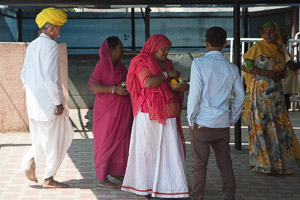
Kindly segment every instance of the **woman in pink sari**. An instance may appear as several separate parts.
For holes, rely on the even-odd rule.
[[[88,82],[88,88],[96,94],[93,112],[93,124],[94,146],[94,156],[96,176],[99,181],[97,186],[115,189],[119,189],[121,186],[111,182],[107,179],[107,174],[119,179],[124,176],[127,164],[129,144],[132,121],[132,115],[130,98],[128,92],[125,87],[122,87],[121,82],[125,81],[127,73],[127,70],[121,61],[120,61],[123,54],[123,46],[118,37],[113,36],[106,39],[101,46],[99,50],[99,55],[100,59],[97,64]]]
[[[185,173],[185,144],[180,121],[181,107],[183,100],[183,92],[177,92],[170,89],[168,82],[168,78],[179,78],[179,72],[174,69],[172,61],[167,58],[168,52],[171,47],[171,42],[165,35],[157,34],[150,37],[144,45],[140,54],[133,58],[131,62],[126,80],[128,90],[131,97],[133,108],[134,120],[132,128],[129,153],[128,163],[124,179],[121,190],[134,193],[136,199],[148,199],[149,195],[160,198],[184,198],[189,197],[189,195]]]

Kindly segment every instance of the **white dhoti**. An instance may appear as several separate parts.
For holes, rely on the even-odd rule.
[[[139,111],[134,119],[131,135],[129,154],[128,162],[123,184],[121,190],[131,192],[140,195],[147,195],[151,194],[152,197],[169,198],[182,198],[189,197],[188,187],[185,172],[185,164],[183,149],[177,127],[176,118],[170,118],[166,120],[166,125],[159,124],[156,120],[149,120],[149,113],[143,113]]]
[[[37,121],[30,119],[29,121],[30,137],[31,135],[32,144],[29,150],[25,155],[23,159],[21,167],[21,171],[25,172],[29,164],[29,162],[33,157],[36,164],[37,164],[40,157],[44,154],[45,156],[45,172],[44,179],[48,178],[55,175],[67,152],[67,151],[71,144],[74,133],[72,125],[68,117],[61,115],[56,117],[51,121]]]

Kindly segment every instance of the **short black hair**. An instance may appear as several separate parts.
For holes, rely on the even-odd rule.
[[[113,36],[109,37],[105,40],[107,40],[108,47],[111,49],[115,49],[119,43],[120,39],[116,36]]]
[[[211,46],[216,47],[223,47],[223,46],[226,41],[227,35],[226,31],[223,28],[219,27],[215,27],[217,26],[213,27],[212,27],[207,30],[206,33],[205,38],[206,36],[206,41],[210,43]]]

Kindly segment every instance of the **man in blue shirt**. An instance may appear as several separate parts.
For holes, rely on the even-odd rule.
[[[221,50],[227,46],[226,40],[227,34],[225,30],[219,27],[212,27],[207,30],[205,43],[208,53],[203,57],[194,59],[191,68],[191,77],[187,108],[187,115],[190,128],[190,134],[193,157],[193,166],[192,189],[191,196],[193,200],[202,200],[205,192],[206,174],[211,145],[215,153],[216,161],[221,175],[223,186],[224,199],[234,199],[236,186],[229,146],[230,134],[230,126],[236,123],[241,114],[244,103],[245,94],[239,72],[238,67],[231,63],[222,55]],[[229,110],[229,96],[233,88],[234,94],[234,100],[231,106],[231,110]]]

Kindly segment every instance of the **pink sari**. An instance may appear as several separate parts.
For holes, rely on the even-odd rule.
[[[130,97],[128,96],[121,96],[117,94],[112,94],[96,93],[95,91],[96,96],[94,104],[93,117],[94,152],[95,169],[98,180],[106,180],[107,175],[124,176],[126,171],[128,155],[130,136],[132,121],[132,111]],[[99,55],[100,59],[97,64],[89,80],[88,84],[91,85],[101,83],[107,85],[117,85],[126,79],[127,70],[121,61],[114,67],[111,60],[109,48],[106,39],[99,49]]]
[[[127,89],[130,94],[132,103],[133,115],[135,116],[140,108],[142,108],[142,112],[148,110],[150,119],[155,120],[164,125],[167,118],[176,117],[179,132],[184,152],[186,152],[185,141],[181,125],[180,115],[184,96],[183,92],[175,92],[171,90],[169,86],[167,81],[163,81],[160,85],[154,88],[145,88],[141,86],[139,78],[136,73],[137,69],[141,66],[145,68],[149,69],[152,75],[156,75],[162,73],[162,71],[159,66],[152,54],[159,49],[167,45],[171,45],[171,41],[165,36],[161,34],[155,34],[148,39],[145,43],[142,49],[140,54],[134,57],[131,62],[128,72],[126,80]],[[166,106],[172,102],[178,103],[180,112],[178,116],[168,116],[166,112]],[[174,69],[173,64],[171,60],[167,59],[168,70]],[[147,106],[149,109],[143,109],[143,106]]]

